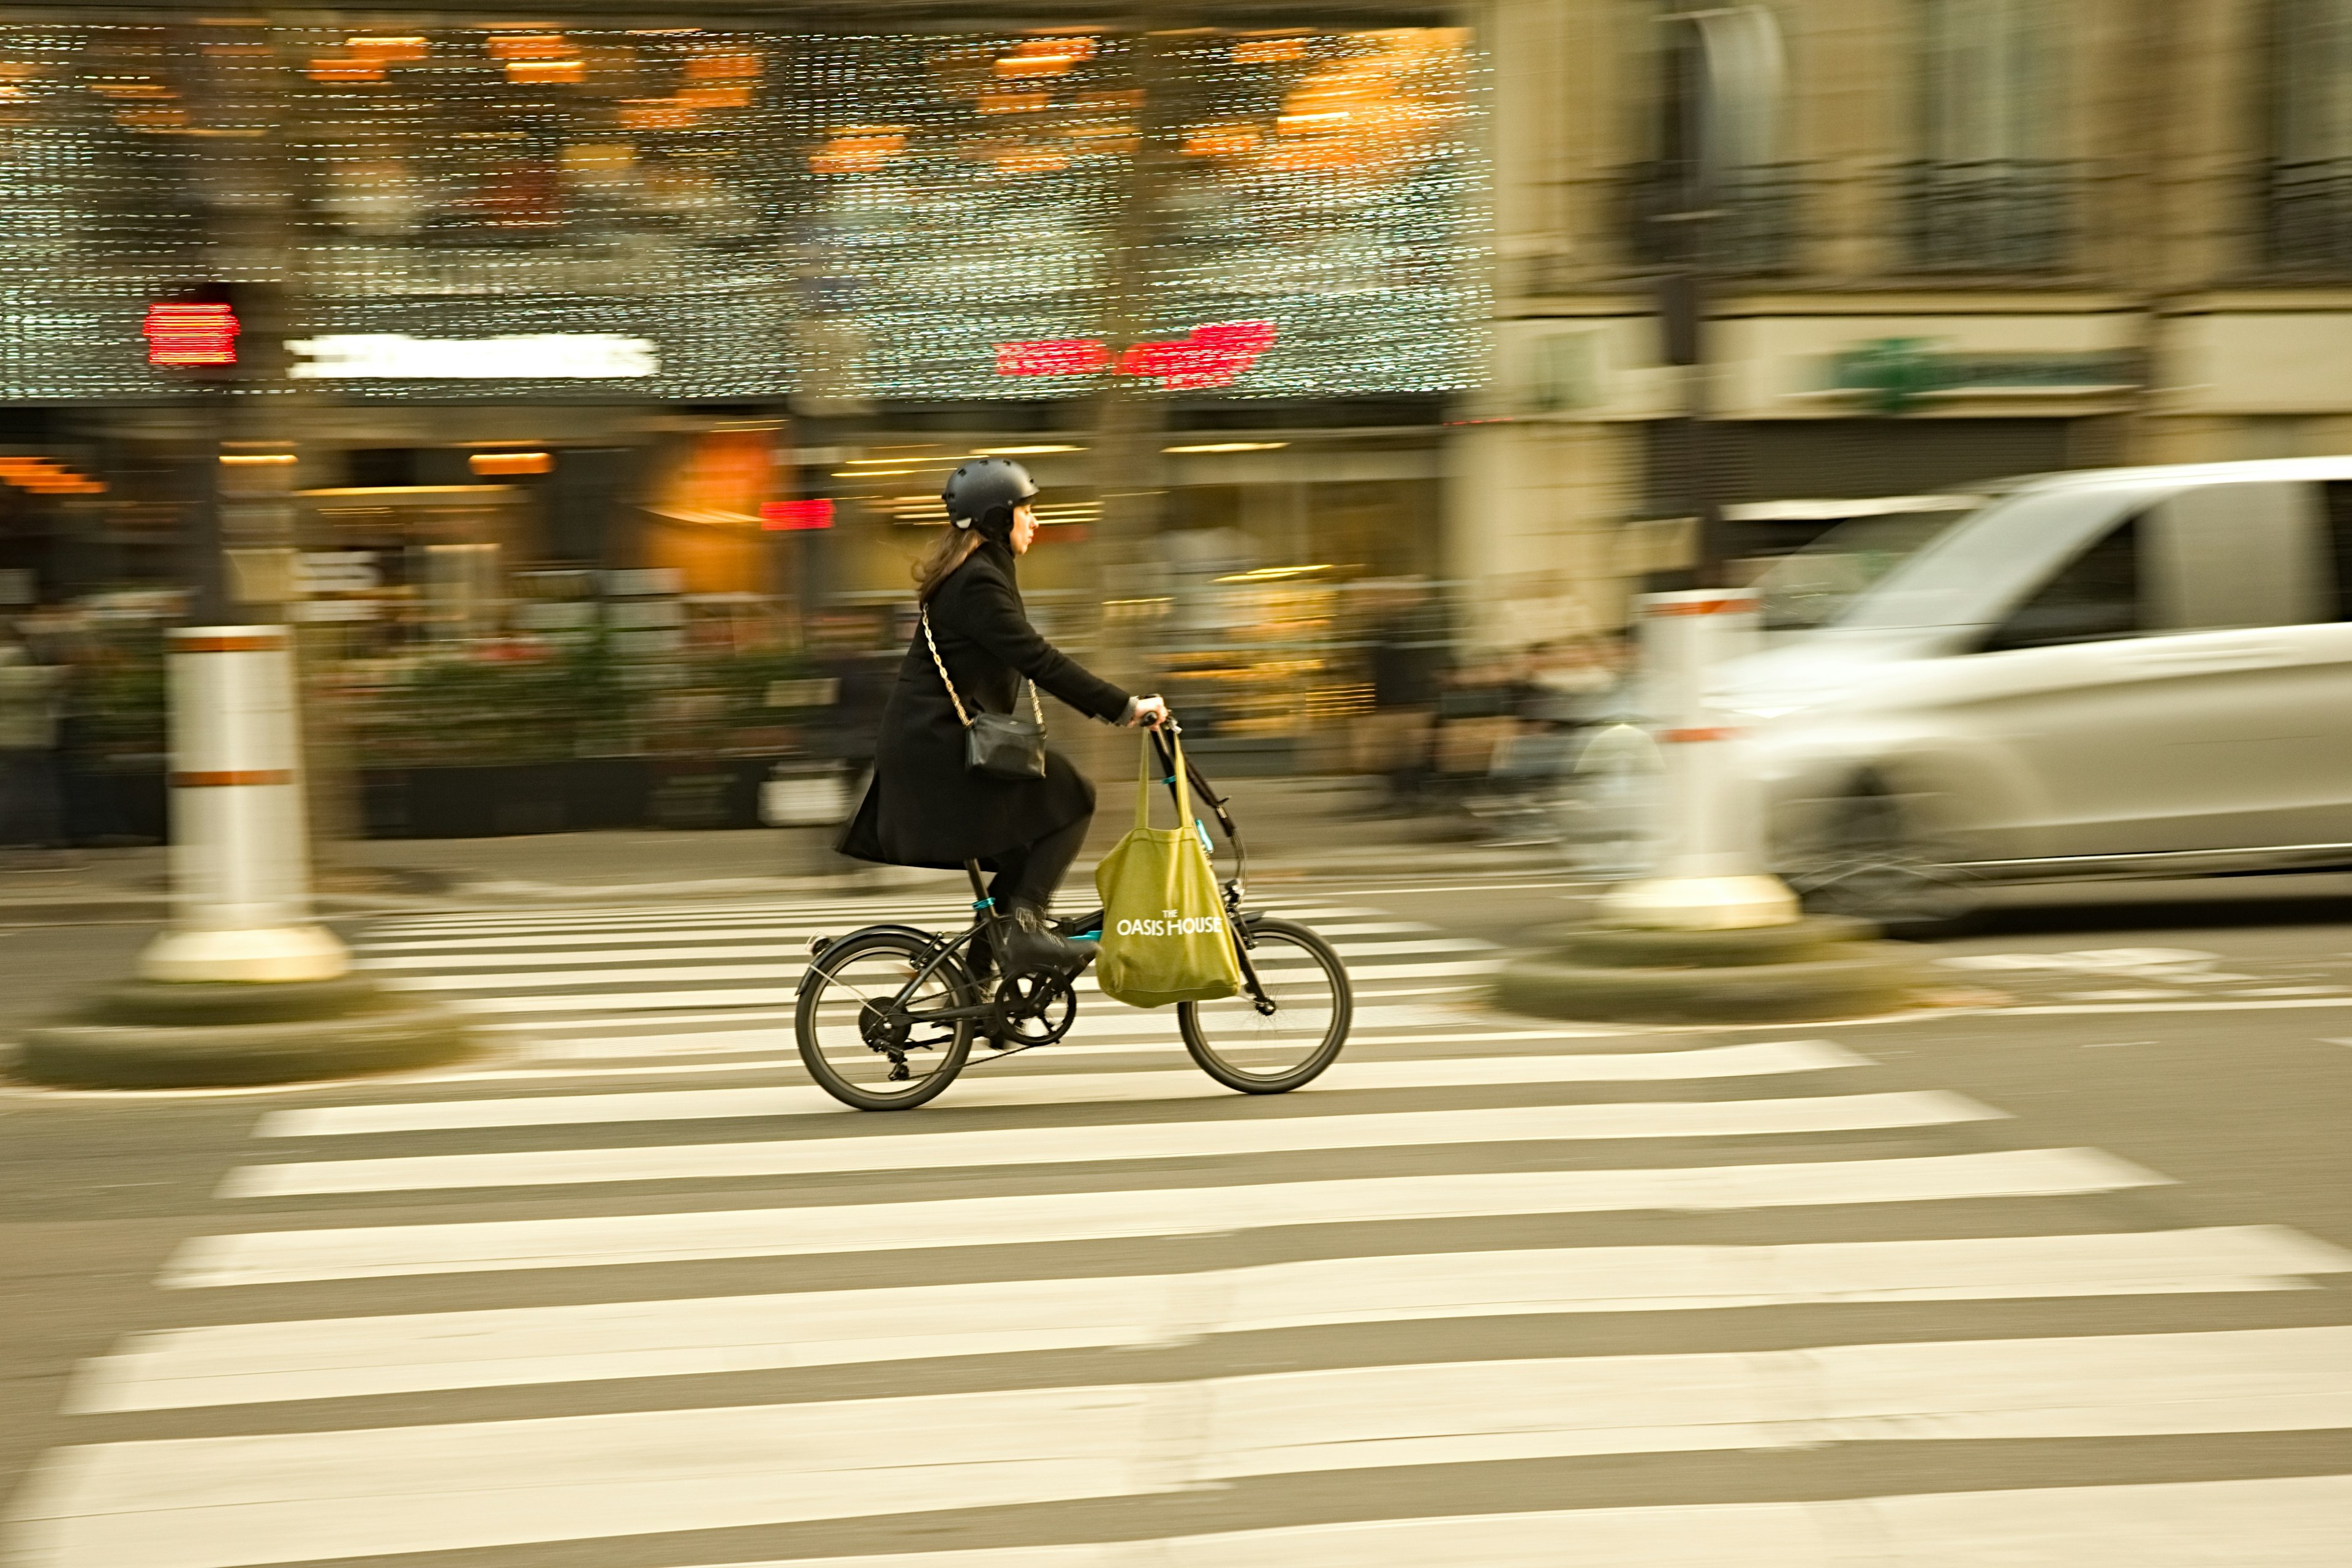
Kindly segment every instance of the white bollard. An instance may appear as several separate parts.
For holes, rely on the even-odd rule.
[[[1762,798],[1743,756],[1739,731],[1710,704],[1706,691],[1710,670],[1755,646],[1757,605],[1753,596],[1737,590],[1701,590],[1648,595],[1642,602],[1642,653],[1647,700],[1665,763],[1665,851],[1654,876],[1618,887],[1602,902],[1601,918],[1613,924],[1675,930],[1733,930],[1790,923],[1801,917],[1797,899],[1766,863]]]
[[[141,956],[138,972],[148,981],[281,983],[333,979],[350,971],[349,952],[332,933],[312,922],[299,737],[289,628],[276,626],[185,628],[172,633],[170,665],[173,922]]]

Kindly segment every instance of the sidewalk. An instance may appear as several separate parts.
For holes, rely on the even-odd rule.
[[[615,831],[446,840],[367,840],[346,845],[319,877],[320,912],[331,917],[444,908],[871,891],[959,884],[960,873],[862,865],[831,853],[832,829],[760,829],[733,831]],[[1242,779],[1224,785],[1251,852],[1252,879],[1381,876],[1427,871],[1433,857],[1450,872],[1514,871],[1550,865],[1538,851],[1468,841],[1458,817],[1383,816],[1378,783],[1350,778]],[[0,858],[0,926],[158,920],[168,915],[167,856],[158,847],[83,850],[66,859]],[[1123,792],[1106,791],[1088,845],[1088,860],[1108,849],[1132,823]]]

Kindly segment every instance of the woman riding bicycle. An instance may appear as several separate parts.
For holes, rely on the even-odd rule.
[[[1023,676],[1079,711],[1110,724],[1157,725],[1168,712],[1160,697],[1137,697],[1092,674],[1047,642],[1028,621],[1015,578],[1015,563],[1034,540],[1036,488],[1022,465],[1002,458],[975,458],[951,473],[941,494],[952,527],[928,549],[914,569],[924,618],[910,644],[881,719],[873,779],[838,847],[844,854],[868,861],[951,869],[975,860],[993,875],[986,891],[1011,923],[999,961],[1005,970],[1077,969],[1094,951],[1056,932],[1045,916],[1050,899],[1085,842],[1096,802],[1092,785],[1062,753],[1048,750],[1042,778],[1008,779],[969,769],[958,695],[966,711],[1012,712]]]

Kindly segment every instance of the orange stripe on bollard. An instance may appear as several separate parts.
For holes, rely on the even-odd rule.
[[[1752,611],[1758,605],[1754,597],[1739,596],[1727,596],[1713,599],[1661,604],[1645,606],[1645,613],[1653,616],[1699,616]]]
[[[1735,727],[1701,727],[1666,730],[1659,731],[1659,741],[1669,742],[1695,742],[1722,741],[1736,737],[1740,731]]]
[[[175,772],[171,776],[171,785],[175,788],[200,788],[257,785],[276,785],[291,784],[294,775],[289,769],[195,772]]]
[[[253,651],[273,651],[286,647],[285,635],[277,633],[253,635],[199,637],[174,637],[172,644],[173,651],[204,653]]]

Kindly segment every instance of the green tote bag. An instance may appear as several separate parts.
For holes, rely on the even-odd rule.
[[[1213,868],[1193,818],[1180,741],[1171,733],[1179,826],[1163,831],[1149,826],[1154,768],[1149,736],[1145,738],[1138,791],[1136,825],[1097,866],[1095,882],[1105,910],[1096,979],[1105,994],[1138,1008],[1233,996],[1241,989],[1239,966]]]

